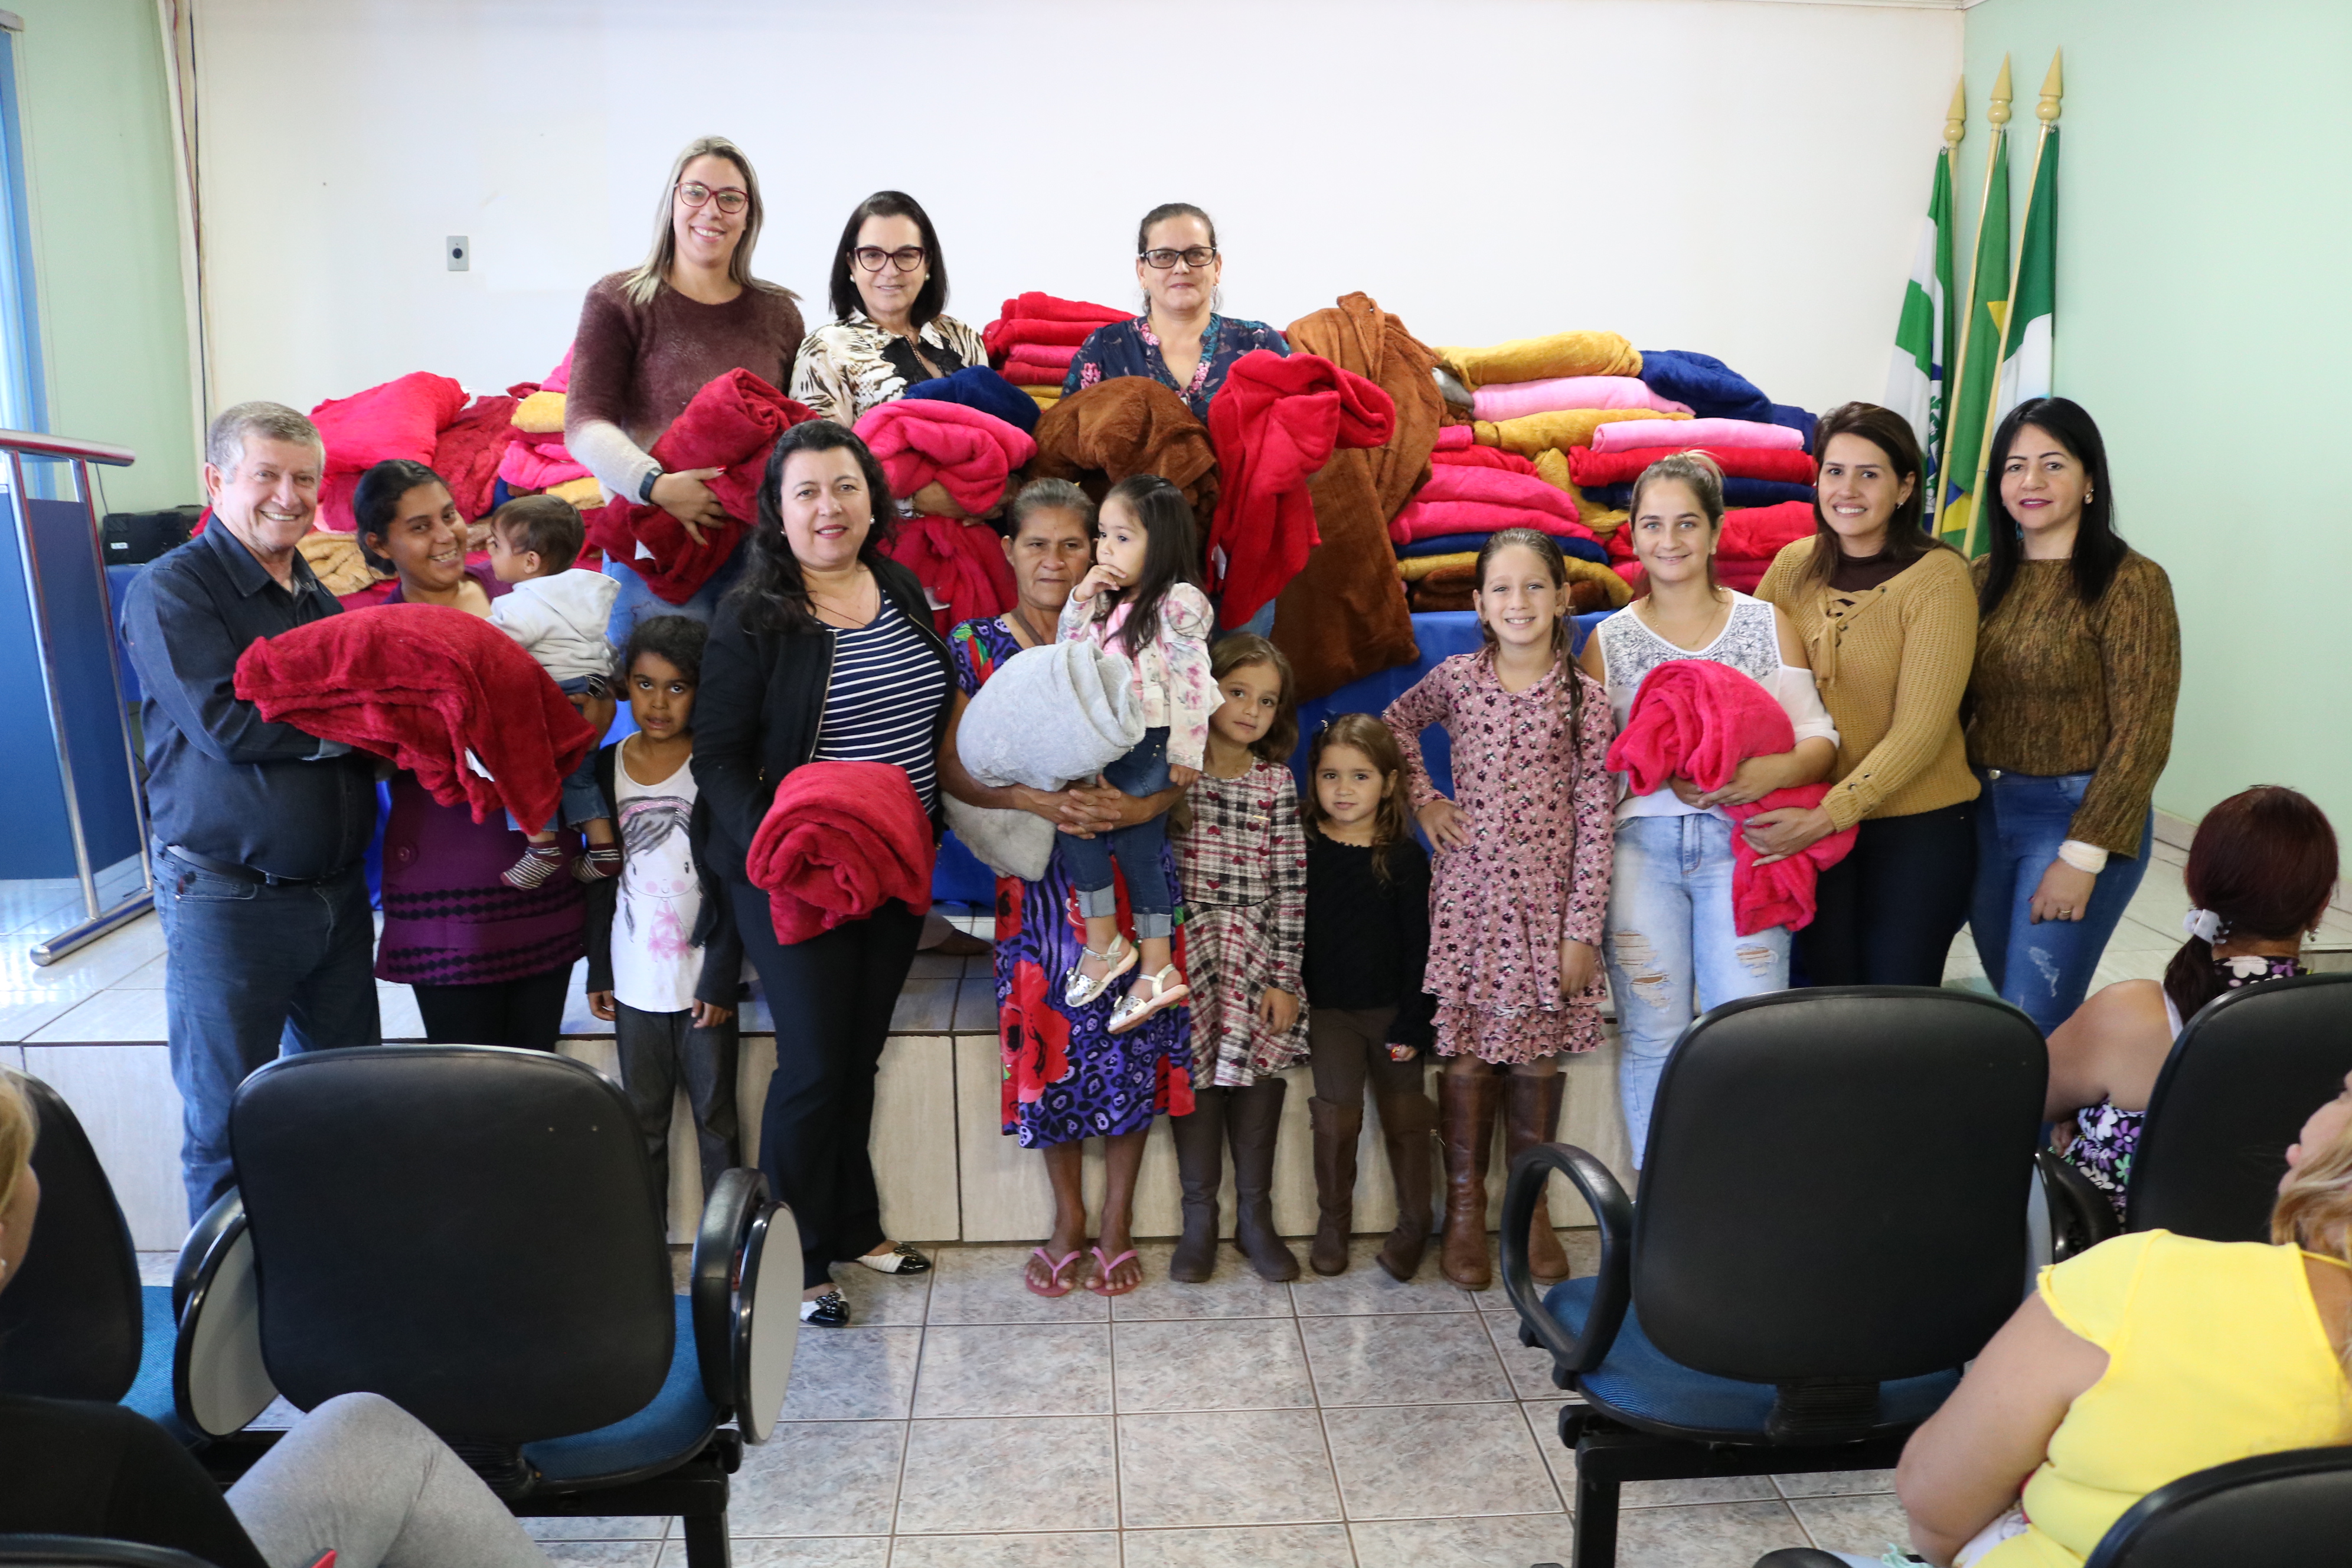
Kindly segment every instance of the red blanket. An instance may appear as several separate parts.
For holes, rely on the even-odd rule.
[[[999,616],[1013,608],[1017,589],[999,535],[987,523],[929,516],[917,516],[898,519],[882,552],[914,572],[933,605],[934,626],[943,638],[961,621]]]
[[[1035,385],[1059,387],[1066,382],[1066,368],[1057,368],[1025,363],[1007,361],[1001,367],[1001,373],[1013,384],[1023,386]]]
[[[1098,326],[1131,318],[1133,313],[1097,304],[1060,299],[1033,290],[1003,301],[999,319],[983,326],[982,338],[992,365],[1003,370],[1009,350],[1020,344],[1056,345],[1076,348]]]
[[[1812,485],[1819,476],[1815,458],[1801,450],[1745,447],[1688,448],[1660,447],[1603,453],[1581,447],[1568,450],[1570,479],[1580,486],[1599,486],[1634,480],[1655,460],[1682,450],[1705,450],[1727,477],[1749,478]]]
[[[1005,357],[1007,365],[1031,365],[1064,373],[1079,353],[1076,346],[1049,346],[1031,344],[1019,344],[1013,347]]]
[[[1221,473],[1221,490],[1207,542],[1209,586],[1220,595],[1220,621],[1239,626],[1281,592],[1320,541],[1307,486],[1338,447],[1376,447],[1386,443],[1394,430],[1395,403],[1377,384],[1313,354],[1278,355],[1268,350],[1254,350],[1234,361],[1223,391],[1210,405],[1208,423]]]
[[[457,381],[419,371],[344,398],[326,400],[310,411],[326,450],[326,463],[320,508],[321,526],[350,533],[357,527],[350,504],[358,476],[379,461],[402,458],[431,465],[439,434],[466,406],[467,395]]]
[[[519,400],[510,396],[495,395],[478,398],[438,435],[430,466],[446,482],[460,515],[470,521],[487,515],[492,509],[493,489],[507,449],[520,437],[510,422]]]
[[[1565,492],[1532,474],[1451,461],[1433,464],[1432,477],[1415,494],[1415,500],[1424,503],[1448,501],[1479,503],[1543,512],[1583,527],[1576,501]]]
[[[1437,452],[1460,451],[1474,447],[1473,429],[1468,423],[1444,426],[1439,433],[1435,448]]]
[[[554,818],[563,778],[597,743],[597,734],[521,646],[489,622],[452,607],[403,604],[349,611],[250,645],[237,661],[236,695],[257,705],[265,718],[393,760],[444,805],[470,804],[477,823],[501,810],[532,832]]]
[[[815,762],[796,767],[782,779],[746,855],[751,883],[769,893],[773,931],[779,943],[794,944],[871,913],[894,898],[918,914],[928,912],[936,848],[931,824],[903,768],[869,762]]]
[[[708,483],[731,521],[718,529],[704,529],[704,541],[698,545],[678,521],[664,510],[621,497],[585,514],[588,540],[607,555],[633,567],[656,595],[671,605],[684,604],[731,557],[742,531],[757,517],[757,497],[770,450],[782,430],[817,416],[749,371],[737,368],[702,386],[650,451],[666,472],[715,466],[725,470]]]
[[[1516,474],[1535,475],[1534,462],[1525,457],[1496,447],[1466,446],[1450,449],[1440,449],[1433,452],[1432,463],[1496,469]]]
[[[1704,659],[1677,659],[1654,667],[1638,688],[1625,728],[1611,745],[1605,765],[1627,773],[1633,793],[1650,795],[1678,774],[1709,792],[1730,784],[1742,760],[1790,751],[1795,743],[1792,724],[1777,700],[1752,678],[1728,666]],[[1841,860],[1853,847],[1856,830],[1851,826],[1820,840],[1805,851],[1763,867],[1738,826],[1763,811],[1818,805],[1830,786],[1819,784],[1771,792],[1750,805],[1723,807],[1735,825],[1733,896],[1736,931],[1743,936],[1780,925],[1799,930],[1813,919],[1817,873]]]
[[[1717,551],[1719,579],[1722,567],[1730,561],[1759,561],[1768,565],[1780,549],[1816,531],[1814,508],[1811,502],[1790,501],[1765,508],[1730,509],[1725,514]],[[1633,560],[1631,527],[1613,529],[1606,542],[1612,560]]]
[[[936,480],[964,516],[986,516],[1000,508],[1013,472],[1027,464],[1036,452],[1034,438],[1008,422],[975,407],[942,400],[908,398],[879,405],[856,422],[856,432],[882,464],[894,497],[905,501]]]
[[[1549,510],[1487,502],[1454,500],[1423,500],[1418,495],[1397,513],[1389,529],[1391,544],[1403,545],[1425,539],[1457,534],[1488,534],[1510,528],[1529,528],[1556,537],[1596,541],[1597,537],[1590,527]]]

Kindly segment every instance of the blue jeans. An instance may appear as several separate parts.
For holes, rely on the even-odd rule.
[[[2066,1020],[2082,1003],[2107,943],[2145,875],[2153,843],[2153,809],[2144,826],[2136,858],[2111,855],[2081,920],[2030,923],[2029,905],[2042,878],[2056,857],[2093,776],[2088,773],[2041,776],[1979,770],[1984,788],[1976,815],[1978,856],[1970,917],[1972,937],[1988,978],[2000,996],[2023,1009],[2047,1035]]]
[[[577,766],[562,782],[559,817],[562,826],[576,828],[590,821],[610,815],[596,776],[595,763],[600,747],[592,745]],[[559,682],[560,689],[569,696],[584,695],[590,689],[588,678],[577,678]],[[507,816],[509,826],[519,833],[531,831],[509,812]]]
[[[615,648],[625,649],[632,632],[639,620],[665,615],[684,615],[707,624],[712,619],[720,598],[740,577],[745,563],[745,545],[740,541],[734,552],[701,587],[683,604],[673,605],[654,593],[632,565],[607,555],[602,572],[621,584],[608,624],[607,635]]]
[[[1730,1000],[1787,988],[1790,932],[1783,926],[1744,936],[1737,934],[1731,890],[1734,858],[1730,823],[1711,813],[1629,818],[1616,826],[1605,952],[1622,1049],[1619,1065],[1620,1096],[1635,1165],[1641,1167],[1657,1086],[1672,1050],[1694,1017]]]
[[[246,1077],[278,1056],[325,1047],[380,1045],[381,1030],[373,963],[375,932],[365,876],[358,866],[318,886],[274,888],[238,880],[190,866],[157,847],[155,903],[170,954],[165,981],[166,1026],[173,1077],[184,1103],[183,1173],[192,1225],[235,1182],[227,1127],[232,1096]]]
[[[1087,839],[1062,834],[1056,839],[1083,916],[1107,916],[1116,914],[1113,859],[1124,874],[1136,937],[1139,940],[1169,937],[1172,931],[1173,895],[1160,867],[1165,833],[1163,817],[1154,818]],[[1168,728],[1149,729],[1140,742],[1101,770],[1104,783],[1139,799],[1159,793],[1171,782],[1167,756]]]

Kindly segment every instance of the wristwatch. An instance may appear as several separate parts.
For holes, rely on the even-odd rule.
[[[656,463],[641,483],[638,500],[641,503],[651,504],[651,496],[654,486],[664,474],[664,470]]]

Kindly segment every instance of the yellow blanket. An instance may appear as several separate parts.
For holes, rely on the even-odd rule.
[[[1580,498],[1579,506],[1580,519],[1586,527],[1603,539],[1626,523],[1630,515],[1626,510],[1602,508]]]
[[[1537,338],[1515,340],[1482,348],[1451,347],[1439,350],[1442,363],[1467,386],[1578,376],[1638,376],[1642,364],[1641,354],[1624,336],[1610,331],[1570,331]]]
[[[603,493],[599,482],[592,476],[570,481],[550,488],[545,493],[562,500],[583,510],[593,509],[603,504]]]
[[[541,391],[530,394],[520,402],[511,418],[512,426],[528,434],[560,434],[563,428],[566,395],[560,392]]]
[[[1601,424],[1623,420],[1687,419],[1687,415],[1664,414],[1650,409],[1591,409],[1549,412],[1500,422],[1473,422],[1474,440],[1478,444],[1496,447],[1533,458],[1547,450],[1591,446],[1593,430]]]
[[[354,535],[316,530],[298,541],[298,548],[323,587],[339,597],[358,592],[390,574],[377,572],[369,565]]]
[[[1465,552],[1401,560],[1397,563],[1398,575],[1406,582],[1415,582],[1434,573],[1451,568],[1475,568],[1478,552]]]
[[[1570,478],[1570,466],[1564,453],[1557,448],[1547,448],[1535,455],[1533,460],[1537,476],[1582,503],[1580,494]]]
[[[1621,608],[1631,602],[1633,595],[1632,585],[1609,566],[1571,556],[1565,559],[1570,583],[1587,582],[1597,584],[1605,595],[1609,608]]]

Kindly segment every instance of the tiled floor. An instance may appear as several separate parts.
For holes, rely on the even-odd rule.
[[[1019,1247],[944,1247],[933,1276],[899,1281],[845,1268],[856,1326],[803,1332],[783,1424],[738,1475],[730,1519],[742,1568],[1212,1568],[1230,1563],[1288,1568],[1448,1568],[1568,1560],[1567,1461],[1553,1431],[1562,1395],[1550,1384],[1547,1357],[1517,1345],[1515,1320],[1498,1291],[1467,1295],[1437,1277],[1433,1258],[1413,1283],[1398,1285],[1370,1265],[1369,1239],[1346,1275],[1279,1287],[1255,1279],[1228,1249],[1213,1283],[1191,1288],[1166,1282],[1167,1245],[1145,1246],[1146,1286],[1129,1298],[1040,1300],[1022,1289]],[[1887,1473],[1627,1488],[1618,1561],[1628,1568],[1745,1568],[1768,1550],[1808,1543],[1874,1555],[1905,1533]],[[18,885],[0,899],[0,1039],[162,1039],[160,931],[145,920],[44,971],[31,968],[24,952],[63,900]],[[2161,846],[2099,973],[2099,981],[2160,974],[2187,906],[2179,851]],[[661,1520],[532,1521],[558,1562],[680,1568],[684,1550]],[[902,1029],[947,1028],[968,1005],[986,1008],[984,969],[926,958],[902,1000]],[[415,1005],[402,987],[384,987],[386,1035],[398,1037]],[[1954,950],[1947,983],[1983,983],[1965,932]],[[2323,939],[2352,942],[2352,919],[2332,910]],[[1567,1232],[1572,1256],[1589,1268],[1590,1235]]]

